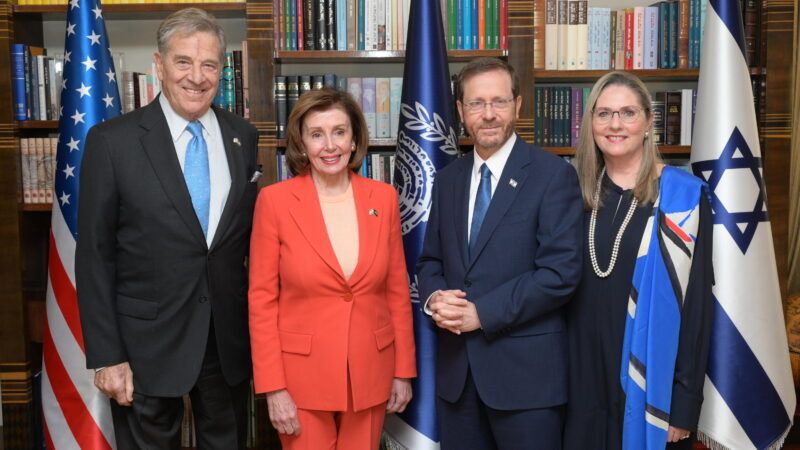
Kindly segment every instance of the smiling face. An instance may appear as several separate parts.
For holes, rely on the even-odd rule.
[[[610,121],[603,123],[593,117],[592,124],[592,130],[595,143],[606,159],[613,158],[641,158],[644,150],[644,134],[652,127],[652,115],[648,115],[643,109],[643,105],[634,91],[628,87],[621,85],[610,85],[605,88],[597,99],[593,110],[619,111],[631,108],[642,110],[633,123],[625,123],[617,113],[612,113]]]
[[[202,116],[209,108],[216,94],[222,66],[220,44],[216,36],[210,33],[199,32],[189,35],[176,35],[169,40],[168,50],[165,54],[155,53],[155,59],[158,75],[162,85],[162,91],[172,107],[180,116],[189,121],[195,120]]]
[[[348,116],[339,106],[323,110],[313,110],[307,113],[303,120],[302,127],[302,143],[310,164],[312,176],[335,177],[346,173],[354,147],[352,126]]]
[[[457,102],[459,113],[469,133],[473,137],[476,150],[482,158],[486,159],[497,151],[513,134],[521,106],[521,96],[503,110],[499,110],[494,106],[485,105],[477,110],[470,110],[464,106],[472,102],[495,102],[502,100],[514,99],[513,92],[513,85],[511,77],[507,72],[500,70],[492,70],[471,76],[463,82],[463,101]]]

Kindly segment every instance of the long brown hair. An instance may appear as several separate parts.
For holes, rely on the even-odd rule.
[[[623,86],[629,88],[636,96],[648,122],[653,114],[651,97],[644,83],[635,75],[620,71],[615,71],[606,74],[597,81],[593,87],[585,106],[581,125],[579,142],[576,151],[575,166],[577,170],[585,207],[589,209],[601,206],[595,205],[593,199],[598,178],[604,165],[603,156],[594,139],[592,125],[592,113],[598,98],[605,89],[610,86]],[[633,194],[640,203],[654,203],[658,195],[658,167],[662,162],[654,139],[650,135],[653,130],[647,130],[643,144],[643,155]]]

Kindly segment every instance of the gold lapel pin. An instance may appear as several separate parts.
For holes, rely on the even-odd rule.
[[[239,146],[241,146],[241,143],[239,139],[237,138],[239,137],[234,137],[233,139],[233,143]]]
[[[377,209],[371,208],[368,213],[373,216],[377,217],[378,216],[378,212]]]

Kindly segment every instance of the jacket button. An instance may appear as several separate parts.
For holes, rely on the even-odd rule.
[[[199,299],[199,303],[203,303],[207,302],[208,298],[205,296],[201,296]]]
[[[351,293],[347,293],[342,296],[342,299],[347,302],[351,302],[353,299],[353,294]]]
[[[471,287],[472,284],[471,281],[472,280],[466,279],[464,281],[464,286],[467,287]]]

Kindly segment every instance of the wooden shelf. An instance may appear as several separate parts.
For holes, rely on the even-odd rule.
[[[19,210],[27,212],[52,212],[52,204],[44,203],[46,204],[38,204],[20,203],[19,206]]]
[[[19,129],[35,129],[52,130],[57,131],[59,124],[58,120],[50,120],[46,121],[36,120],[27,120],[23,121],[17,121]]]
[[[305,50],[303,51],[275,51],[275,61],[281,63],[315,63],[336,62],[358,62],[362,63],[369,62],[380,63],[405,62],[405,51],[333,51]],[[449,50],[448,59],[452,62],[466,62],[478,57],[495,57],[506,58],[508,50]]]
[[[177,10],[189,7],[195,7],[213,12],[217,18],[238,17],[244,17],[246,2],[231,2],[229,3],[142,3],[120,4],[106,4],[102,6],[103,14],[108,14],[114,18],[128,19],[151,18],[166,15]],[[61,18],[66,15],[68,4],[41,5],[13,5],[13,14],[51,14]]]
[[[534,70],[534,78],[536,81],[543,80],[550,82],[593,82],[610,71],[607,70],[558,70],[554,71],[550,70]],[[696,81],[699,75],[699,69],[654,69],[652,70],[633,70],[629,71],[645,81]]]
[[[369,139],[369,147],[395,147],[397,143],[395,138],[381,138],[379,139]],[[459,146],[469,146],[473,145],[473,139],[465,137],[461,137],[459,140]],[[276,146],[279,148],[285,148],[287,145],[287,139],[276,139]]]
[[[664,145],[659,147],[659,152],[663,155],[689,156],[691,150],[691,146],[670,146]],[[575,147],[544,147],[544,149],[552,153],[563,156],[574,156],[575,152]]]

